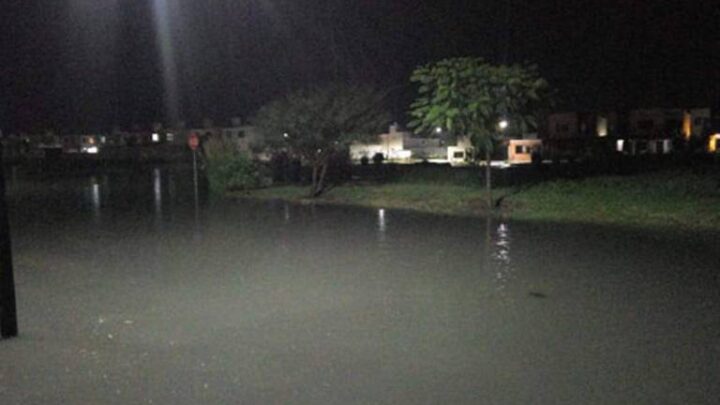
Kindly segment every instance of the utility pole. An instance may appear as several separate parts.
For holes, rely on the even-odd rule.
[[[0,337],[5,338],[14,337],[18,335],[18,331],[14,280],[9,221],[5,196],[6,189],[5,184],[3,161],[3,148],[0,143]]]

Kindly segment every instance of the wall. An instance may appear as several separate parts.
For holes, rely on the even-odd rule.
[[[508,163],[515,164],[532,163],[532,154],[537,151],[538,153],[542,147],[542,142],[539,140],[519,140],[515,139],[508,142]],[[521,148],[521,152],[517,150]]]

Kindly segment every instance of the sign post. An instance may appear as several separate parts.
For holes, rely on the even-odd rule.
[[[2,145],[0,145],[0,337],[5,338],[16,337],[18,332],[15,291],[9,222],[5,197],[5,184],[2,154],[3,150]]]
[[[198,203],[199,198],[198,193],[198,179],[197,156],[197,150],[200,144],[200,140],[196,132],[192,132],[188,138],[188,145],[192,151],[193,155],[193,171],[194,191],[195,201],[196,215],[197,217]]]

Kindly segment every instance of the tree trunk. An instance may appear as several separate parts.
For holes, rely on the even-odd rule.
[[[317,163],[313,163],[312,174],[312,184],[311,186],[310,197],[314,197],[317,189],[318,166]]]
[[[489,148],[486,148],[485,155],[486,167],[485,171],[486,189],[486,198],[488,211],[493,210],[493,204],[491,174],[491,154]]]
[[[327,170],[329,165],[327,161],[326,161],[322,164],[317,186],[315,193],[315,196],[319,196],[323,191],[324,189],[324,180],[326,176]]]

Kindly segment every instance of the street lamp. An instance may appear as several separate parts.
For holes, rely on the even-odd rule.
[[[505,119],[503,119],[499,121],[498,126],[501,131],[504,131],[509,126],[509,122]]]

